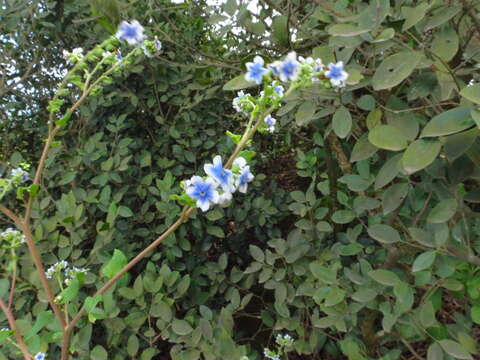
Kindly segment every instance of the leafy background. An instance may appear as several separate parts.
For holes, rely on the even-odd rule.
[[[479,85],[466,86],[472,78],[479,81],[480,36],[479,1],[339,1],[261,0],[255,12],[236,0],[217,5],[199,1],[176,4],[164,1],[4,1],[0,9],[2,68],[7,67],[0,86],[2,168],[26,160],[35,164],[45,131],[45,108],[66,65],[60,50],[76,47],[88,48],[107,37],[122,19],[136,19],[163,42],[164,50],[160,58],[142,58],[82,108],[48,159],[43,187],[34,208],[35,236],[46,266],[63,259],[91,270],[78,297],[85,300],[103,280],[100,270],[118,248],[130,259],[173,223],[181,209],[169,196],[180,191],[179,183],[198,171],[215,154],[228,155],[234,146],[224,132],[241,130],[243,120],[230,106],[235,93],[223,89],[224,84],[244,71],[244,64],[258,54],[273,60],[292,50],[303,56],[321,57],[324,62],[344,61],[350,74],[349,84],[341,93],[315,87],[292,94],[276,115],[282,127],[275,135],[256,135],[254,167],[256,177],[247,195],[236,196],[231,207],[197,215],[118,283],[93,310],[95,322],[83,319],[73,339],[74,359],[238,359],[243,355],[261,359],[263,347],[272,345],[276,332],[288,333],[297,338],[290,359],[470,359],[477,356],[480,333],[479,204]],[[27,253],[21,253],[14,312],[30,346],[49,344],[49,359],[58,357],[58,340],[53,338],[47,302]],[[0,295],[6,297],[10,276],[1,270]],[[0,359],[17,359],[12,347],[0,347]],[[13,197],[7,199],[10,207],[22,208]],[[6,265],[6,250],[1,249],[1,261]],[[21,81],[21,85],[11,88],[12,81]],[[73,301],[72,311],[81,304]],[[2,228],[9,225],[2,217]]]

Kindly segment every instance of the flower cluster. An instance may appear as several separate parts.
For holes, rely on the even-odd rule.
[[[271,79],[271,76],[279,78],[283,82],[292,82],[302,80],[306,80],[314,83],[326,80],[326,85],[330,85],[336,87],[344,87],[349,74],[344,69],[344,65],[342,61],[324,66],[321,59],[297,57],[296,52],[291,52],[281,61],[276,61],[264,67],[264,61],[260,56],[256,56],[253,62],[246,63],[247,71],[245,75],[246,80],[260,85],[264,80],[264,78]]]
[[[6,230],[1,233],[0,234],[0,240],[2,239],[8,242],[11,247],[17,247],[21,244],[25,243],[25,236],[19,231],[12,228],[7,228]]]
[[[267,359],[274,360],[280,360],[280,356],[277,352],[270,350],[267,348],[265,348],[264,351],[264,355]]]
[[[291,336],[287,334],[283,335],[282,334],[278,334],[275,340],[278,345],[282,347],[290,347],[293,345],[294,341],[294,340]]]
[[[79,61],[83,59],[84,56],[82,48],[75,48],[70,52],[66,50],[63,50],[63,57],[71,63],[74,64]]]
[[[217,155],[213,160],[213,164],[204,164],[204,172],[208,175],[205,179],[199,176],[193,176],[191,179],[184,182],[185,191],[188,196],[195,201],[196,206],[203,211],[207,211],[210,207],[216,204],[223,205],[228,203],[232,198],[232,194],[236,191],[246,193],[248,185],[254,178],[246,161],[243,157],[238,157],[233,164],[232,170],[224,168],[221,157]]]
[[[56,274],[61,274],[63,270],[65,279],[64,281],[66,285],[69,285],[72,279],[76,278],[78,274],[86,274],[88,271],[88,269],[82,268],[78,268],[74,266],[70,267],[69,262],[63,260],[56,263],[49,267],[45,273],[46,277],[50,280]]]

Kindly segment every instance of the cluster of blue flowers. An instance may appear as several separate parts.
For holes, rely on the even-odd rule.
[[[211,207],[215,205],[226,205],[232,198],[232,194],[238,191],[242,193],[246,193],[248,187],[248,183],[252,181],[254,177],[250,171],[250,167],[243,157],[238,157],[233,163],[232,170],[224,168],[221,157],[218,155],[213,158],[213,164],[204,164],[204,170],[208,177],[203,178],[197,175],[184,182],[184,188],[187,195],[196,202],[196,206],[203,211],[207,211]]]
[[[325,67],[320,59],[297,57],[296,52],[292,52],[287,55],[283,61],[276,61],[270,64],[265,67],[264,61],[260,56],[256,56],[253,61],[246,64],[247,72],[245,75],[245,79],[250,82],[254,82],[260,84],[271,74],[279,79],[283,82],[290,82],[298,80],[302,74],[310,75],[311,82],[318,82],[322,79],[327,79],[333,87],[344,87],[349,74],[344,69],[344,65],[342,61],[335,63],[331,63]]]

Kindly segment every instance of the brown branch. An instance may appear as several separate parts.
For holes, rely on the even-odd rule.
[[[327,140],[328,144],[329,142],[330,147],[335,154],[336,157],[341,170],[345,174],[351,174],[352,172],[352,167],[347,156],[344,151],[338,138],[334,132],[333,131],[328,135]]]
[[[17,273],[17,265],[15,262],[12,274],[12,282],[9,295],[8,302],[8,309],[10,310],[12,306],[13,302],[14,293],[16,285]]]
[[[14,336],[16,340],[18,348],[19,348],[22,353],[25,360],[31,360],[32,358],[28,350],[28,348],[24,341],[22,336],[20,333],[18,328],[14,317],[12,313],[7,307],[6,305],[0,297],[0,307],[4,313],[6,317],[10,327],[10,329],[14,331]]]

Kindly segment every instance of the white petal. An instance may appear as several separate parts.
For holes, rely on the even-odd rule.
[[[199,176],[196,175],[194,176],[190,179],[191,184],[194,185],[200,182],[203,182],[203,179]]]
[[[217,191],[213,191],[212,203],[216,203],[215,204],[219,202],[220,195],[219,194]]]
[[[233,165],[235,165],[239,167],[241,169],[247,164],[246,160],[243,157],[239,157],[234,160]]]
[[[204,212],[208,210],[210,206],[210,202],[208,200],[204,201],[201,201],[199,198],[196,203],[199,208]]]
[[[264,62],[263,58],[259,56],[255,56],[254,61],[254,63],[261,64],[263,67]]]
[[[204,170],[206,174],[213,177],[213,164],[205,164],[204,166]]]
[[[213,160],[213,163],[215,166],[222,165],[222,160],[220,155],[216,155]]]

